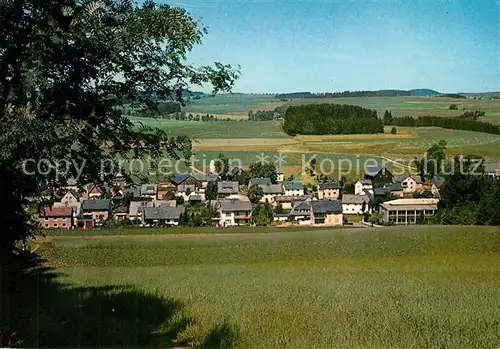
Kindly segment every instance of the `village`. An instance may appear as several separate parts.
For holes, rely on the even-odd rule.
[[[276,170],[275,178],[250,178],[244,168],[234,167],[223,179],[216,173],[205,174],[194,171],[189,174],[174,175],[169,182],[128,185],[119,176],[114,185],[87,185],[82,188],[73,183],[65,187],[61,195],[54,198],[51,204],[42,206],[39,215],[40,227],[47,229],[88,229],[97,228],[111,222],[115,225],[125,225],[142,227],[183,225],[183,217],[188,207],[199,205],[212,208],[211,225],[215,227],[247,226],[255,224],[252,217],[257,203],[265,203],[272,208],[272,224],[280,226],[301,226],[390,225],[401,225],[425,223],[436,213],[439,196],[439,189],[444,182],[443,177],[435,177],[430,181],[424,181],[418,176],[395,176],[385,167],[372,166],[365,168],[364,177],[352,182],[350,187],[333,180],[317,177],[316,185],[305,185],[300,181],[286,180],[282,171]],[[259,195],[252,201],[249,197],[250,188],[258,188]],[[210,185],[215,187],[216,195],[207,195]],[[50,199],[51,195],[47,193],[45,199]]]

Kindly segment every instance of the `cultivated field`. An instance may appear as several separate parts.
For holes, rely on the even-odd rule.
[[[58,320],[40,322],[31,328],[39,346],[52,344],[43,341],[51,335],[73,339],[74,346],[82,342],[88,347],[111,346],[167,347],[166,338],[174,334],[185,342],[200,343],[212,333],[215,325],[224,324],[215,334],[227,338],[226,347],[235,342],[235,348],[454,348],[497,348],[500,343],[500,231],[494,227],[429,227],[423,226],[374,229],[290,229],[279,228],[201,229],[198,235],[159,235],[160,231],[126,230],[92,232],[92,236],[69,236],[87,232],[68,232],[63,236],[47,236],[37,249],[58,275],[56,280],[75,286],[115,292],[103,300],[90,291],[71,291],[79,297],[62,299],[70,303],[55,309],[41,307],[37,315],[46,320],[54,317]],[[151,294],[171,300],[168,307],[143,297],[134,301],[133,292]],[[80,321],[90,306],[94,311],[91,323]],[[172,309],[172,299],[183,309],[182,316]],[[51,302],[43,288],[37,291],[44,297],[43,305]],[[153,235],[134,235],[140,231],[157,233]],[[132,325],[139,317],[143,322]],[[90,336],[91,329],[99,329]]]

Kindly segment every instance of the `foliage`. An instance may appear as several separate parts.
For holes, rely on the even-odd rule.
[[[176,204],[178,206],[179,206],[183,205],[185,200],[184,200],[183,196],[175,196]]]
[[[303,98],[330,98],[353,97],[385,97],[408,96],[420,96],[435,95],[439,93],[433,90],[423,89],[417,89],[415,90],[386,90],[364,91],[349,91],[349,90],[341,92],[314,93],[308,92],[299,92],[279,94],[275,95],[275,99]]]
[[[66,0],[54,0],[42,1],[28,0],[24,1],[4,1],[0,3],[0,174],[1,211],[6,213],[1,240],[0,255],[4,260],[12,253],[15,240],[24,239],[33,232],[33,226],[24,212],[23,205],[26,199],[38,195],[43,185],[54,188],[65,184],[68,178],[77,176],[76,168],[63,164],[58,178],[53,170],[48,175],[35,171],[34,176],[26,173],[36,169],[36,162],[40,160],[70,159],[81,165],[85,161],[83,175],[77,178],[80,183],[112,181],[117,172],[119,157],[151,155],[157,157],[166,153],[172,158],[191,157],[191,142],[185,137],[170,138],[164,130],[152,129],[143,125],[135,128],[130,120],[121,114],[125,104],[131,102],[131,108],[158,113],[157,100],[173,99],[183,104],[182,91],[190,84],[212,83],[213,92],[229,91],[239,74],[232,67],[217,62],[214,67],[195,67],[185,64],[185,57],[194,46],[200,43],[206,29],[188,15],[185,10],[147,1],[137,5],[132,1],[112,0],[102,2]],[[22,169],[23,162],[28,159],[35,160],[26,169]],[[122,174],[130,181],[129,173]]]
[[[278,202],[275,208],[275,213],[278,214],[283,214],[284,212],[284,210],[282,204],[279,202]]]
[[[286,112],[287,107],[288,106],[284,105],[283,106],[279,106],[272,110],[250,110],[248,113],[248,120],[251,121],[263,121],[274,120],[279,119],[284,117]]]
[[[466,99],[467,97],[463,95],[454,93],[449,93],[447,94],[441,94],[437,97],[453,98],[460,99]]]
[[[252,178],[270,178],[273,184],[277,182],[276,166],[272,163],[265,163],[257,162],[255,163],[250,164],[248,172],[248,177],[245,179],[248,180]]]
[[[272,208],[270,204],[266,202],[267,203],[258,203],[256,207],[253,209],[252,216],[252,223],[258,226],[266,226],[272,223],[273,219],[273,212]]]
[[[214,218],[216,213],[214,207],[208,203],[198,203],[194,204],[186,205],[186,210],[185,215],[187,222],[187,226],[192,227],[202,227],[211,226],[212,222],[212,218]]]
[[[403,117],[395,117],[393,120],[393,124],[398,126],[413,127],[426,127],[430,126],[435,127],[440,127],[448,129],[463,130],[488,133],[493,134],[500,135],[500,126],[486,122],[478,121],[473,118],[467,117],[450,117],[424,116],[415,118],[408,116]]]
[[[217,182],[211,181],[210,182],[209,181],[205,190],[205,199],[208,200],[216,200],[218,196],[218,191]]]
[[[224,155],[220,153],[217,158],[214,162],[215,166],[215,170],[221,179],[222,180],[226,180],[228,175],[230,171],[229,164],[229,159],[224,156]]]
[[[163,195],[163,199],[166,200],[175,200],[176,198],[175,193],[173,191],[169,190],[168,192]]]
[[[368,221],[373,224],[380,224],[378,223],[382,222],[382,216],[379,212],[375,212],[371,214],[370,214],[368,218]]]
[[[449,110],[458,110],[458,105],[456,104],[452,104],[449,106]]]
[[[391,134],[397,134],[398,132],[396,127],[392,127],[391,132]]]
[[[291,106],[287,109],[283,126],[284,132],[292,136],[299,134],[353,134],[384,133],[383,124],[377,115],[376,110],[367,109],[359,106],[331,104],[311,104],[305,105]]]
[[[383,123],[386,125],[390,125],[393,121],[393,117],[391,111],[387,110],[385,110],[383,117]]]
[[[480,117],[482,117],[486,115],[487,114],[483,111],[475,110],[473,111],[466,111],[460,115],[460,117],[465,118],[469,118],[475,120],[476,120]]]
[[[445,183],[440,189],[440,199],[438,207],[437,221],[442,224],[492,225],[500,225],[500,181],[487,175],[482,175],[465,173],[456,173],[446,177]]]
[[[264,195],[263,189],[258,185],[256,183],[248,188],[248,196],[251,202],[255,204],[259,202],[260,200]]]

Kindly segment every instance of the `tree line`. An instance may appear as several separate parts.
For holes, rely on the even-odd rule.
[[[289,106],[284,105],[280,106],[279,106],[272,110],[256,110],[258,111],[250,110],[248,113],[248,120],[251,121],[266,121],[279,119],[283,118],[285,114],[288,107]]]
[[[438,92],[431,90],[390,90],[377,90],[351,91],[347,90],[342,92],[326,92],[322,93],[300,92],[277,94],[275,96],[276,99],[305,98],[329,98],[352,97],[386,97],[409,96],[414,96],[416,92],[419,95],[434,95]]]
[[[309,105],[291,106],[286,110],[283,126],[284,132],[292,136],[299,134],[358,134],[381,133],[385,132],[383,123],[378,117],[376,110],[368,109],[359,106],[332,104],[311,104]]]
[[[447,129],[464,130],[487,133],[499,135],[500,133],[500,126],[492,124],[488,122],[478,121],[474,111],[471,116],[465,113],[457,117],[442,117],[432,116],[412,117],[408,116],[400,117],[394,117],[390,118],[390,123],[397,126],[416,127],[439,127]]]

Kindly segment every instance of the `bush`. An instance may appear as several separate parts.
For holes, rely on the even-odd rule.
[[[391,134],[397,134],[397,128],[396,127],[392,127],[391,132]]]
[[[452,104],[449,106],[449,110],[458,110],[458,105],[454,104]]]

